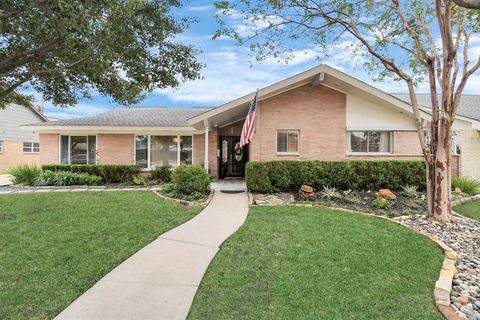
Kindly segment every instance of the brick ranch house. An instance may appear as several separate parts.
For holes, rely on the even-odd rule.
[[[39,143],[39,137],[38,133],[21,130],[21,126],[35,122],[45,122],[49,120],[46,117],[33,107],[26,107],[14,104],[10,104],[4,109],[0,109],[0,169],[7,169],[15,167],[22,164],[35,165],[40,164]]]
[[[246,161],[256,161],[293,159],[344,160],[367,159],[422,159],[419,143],[410,105],[399,97],[388,94],[326,65],[321,65],[259,90],[254,140],[243,150],[238,148],[241,129],[250,104],[256,93],[252,93],[214,108],[120,108],[94,116],[75,119],[54,121],[27,126],[23,129],[40,133],[40,162],[44,164],[64,163],[111,164],[139,164],[147,171],[155,167],[167,165],[174,166],[180,163],[192,163],[204,165],[215,178],[243,176]],[[480,154],[480,117],[475,118],[459,115],[455,125],[453,169],[455,174],[464,174],[480,179],[480,165],[477,159]],[[429,116],[427,104],[422,112],[425,128],[429,127]]]

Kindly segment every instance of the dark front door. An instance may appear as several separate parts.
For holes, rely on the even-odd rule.
[[[231,177],[243,177],[245,174],[245,165],[248,160],[248,147],[240,148],[240,136],[220,136],[219,142],[220,156],[219,163],[220,161],[220,178]]]

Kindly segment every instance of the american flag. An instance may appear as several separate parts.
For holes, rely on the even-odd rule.
[[[240,139],[240,147],[242,148],[251,141],[252,141],[254,129],[254,124],[256,109],[257,98],[258,94],[258,89],[255,95],[255,96],[250,105],[250,107],[243,126]]]

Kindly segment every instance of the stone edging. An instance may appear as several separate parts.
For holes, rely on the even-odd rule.
[[[456,271],[455,265],[457,258],[457,253],[445,243],[432,235],[426,234],[406,224],[401,221],[402,217],[399,217],[400,220],[396,220],[385,216],[377,215],[373,213],[362,212],[343,208],[332,207],[309,204],[289,204],[290,206],[311,207],[315,206],[330,209],[359,214],[382,219],[398,224],[411,230],[418,234],[422,235],[434,242],[444,251],[444,258],[441,270],[440,271],[439,277],[435,284],[434,292],[435,304],[440,313],[448,320],[463,320],[450,306],[450,297],[452,289],[453,277]]]
[[[478,194],[476,195],[467,197],[459,199],[459,200],[452,201],[452,207],[458,205],[469,202],[480,199],[480,194]]]
[[[212,198],[215,191],[215,190],[212,189],[209,194],[208,198],[204,201],[189,201],[181,199],[174,198],[168,197],[164,195],[159,192],[161,189],[152,189],[151,191],[157,196],[166,200],[174,201],[175,202],[186,206],[205,207],[209,204]]]

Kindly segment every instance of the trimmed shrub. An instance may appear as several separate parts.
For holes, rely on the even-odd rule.
[[[56,171],[65,171],[79,173],[87,173],[93,175],[100,176],[104,182],[109,183],[121,182],[127,180],[131,180],[140,173],[140,167],[137,165],[98,165],[74,164],[70,165],[64,164],[49,164],[47,165],[42,165],[42,170]]]
[[[35,166],[21,165],[17,167],[12,169],[7,170],[9,171],[7,172],[13,176],[12,182],[14,184],[29,185],[33,185],[34,182],[37,177],[41,172],[41,169]]]
[[[171,181],[171,177],[172,169],[170,166],[160,166],[162,167],[157,167],[151,171],[151,178],[155,180],[159,180],[162,182],[169,182]]]
[[[266,162],[247,162],[245,170],[245,178],[248,189],[253,192],[266,193],[270,193],[273,191],[267,167]]]
[[[181,164],[175,168],[172,172],[171,177],[172,183],[174,184],[176,192],[186,196],[198,194],[203,195],[208,193],[210,184],[210,177],[208,173],[202,166],[198,165],[193,165]]]
[[[480,181],[466,177],[462,177],[452,176],[452,189],[459,188],[460,188],[462,192],[471,195],[475,195],[479,193],[480,193]]]
[[[426,187],[425,163],[420,160],[370,160],[348,161],[303,161],[287,160],[285,161],[249,162],[246,167],[246,181],[248,189],[253,192],[267,193],[279,191],[297,191],[303,184],[307,184],[319,190],[325,186],[333,187],[343,190],[365,190],[387,188],[400,191],[402,186],[407,184],[416,186],[423,191]]]
[[[45,170],[38,175],[34,180],[33,185],[40,186],[47,186],[51,185],[58,186],[83,185],[92,185],[99,184],[102,180],[102,178],[98,176],[87,174],[89,173],[79,173],[64,171],[56,171]]]

